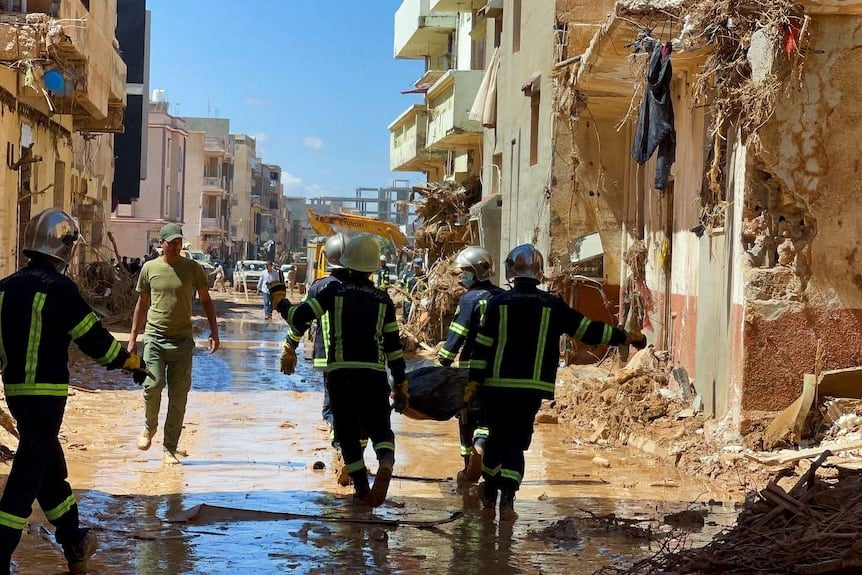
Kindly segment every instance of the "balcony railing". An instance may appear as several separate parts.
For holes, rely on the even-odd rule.
[[[477,10],[481,8],[486,4],[486,0],[472,0],[472,2],[463,0],[430,0],[430,8],[432,11],[445,12],[470,12],[471,10]]]
[[[480,145],[483,129],[479,122],[468,119],[468,115],[479,89],[484,72],[480,70],[450,70],[431,87],[425,97],[429,111],[429,118],[427,136],[427,147],[431,150],[447,150],[474,147]]]
[[[430,152],[426,150],[426,138],[428,118],[427,110],[424,105],[414,105],[409,108],[389,126],[390,134],[390,170],[395,171],[419,171],[426,172],[445,167],[445,153],[439,152]]]
[[[250,197],[250,202],[252,207],[260,207],[261,203],[261,199],[260,195],[252,194]]]
[[[211,136],[206,136],[204,142],[204,152],[208,153],[225,154],[226,152],[226,146],[223,138],[219,137]]]
[[[215,230],[222,231],[224,222],[223,218],[213,217],[202,217],[201,220],[201,230],[204,231],[205,230],[209,232]]]
[[[212,177],[204,176],[203,180],[203,184],[204,188],[209,188],[217,190],[222,192],[226,192],[226,181],[224,177]]]
[[[443,55],[447,52],[449,43],[449,34],[453,32],[457,25],[457,14],[453,12],[440,13],[430,10],[430,0],[404,0],[395,15],[395,25],[394,54],[395,58],[410,59],[419,59],[429,56]]]

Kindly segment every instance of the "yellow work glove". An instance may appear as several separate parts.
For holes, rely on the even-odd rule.
[[[647,344],[646,336],[639,331],[626,331],[626,337],[625,344],[630,345],[636,349],[640,350],[645,348]]]
[[[147,369],[145,364],[140,356],[136,354],[131,354],[123,364],[122,369],[132,373],[133,381],[138,384],[143,384],[147,377],[155,380],[155,376]]]
[[[392,395],[393,403],[392,407],[395,412],[402,413],[408,408],[409,402],[408,381],[405,380],[393,389]]]
[[[271,298],[273,309],[274,309],[280,312],[279,305],[286,297],[286,287],[284,282],[280,281],[275,281],[269,282],[267,284]]]
[[[285,341],[280,359],[280,369],[282,374],[290,375],[294,373],[297,363],[297,359],[294,347],[290,342]]]

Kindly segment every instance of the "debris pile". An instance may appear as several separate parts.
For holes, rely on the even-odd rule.
[[[704,547],[696,549],[676,548],[672,544],[664,545],[658,554],[627,567],[610,567],[599,572],[609,575],[700,574],[786,573],[811,575],[858,572],[862,567],[862,546],[858,535],[862,527],[862,475],[825,469],[824,463],[831,454],[826,452],[814,462],[793,487],[786,491],[774,480],[758,493],[753,493],[746,503],[734,528],[720,535]]]
[[[561,421],[570,424],[573,431],[583,434],[583,439],[591,443],[606,445],[634,445],[644,449],[643,441],[651,442],[648,450],[657,455],[671,455],[702,444],[704,419],[700,411],[700,397],[695,395],[687,379],[671,377],[663,354],[647,348],[634,355],[628,365],[616,372],[592,366],[570,366],[559,372],[561,381],[556,396],[556,406]]]
[[[481,183],[478,178],[471,178],[460,184],[448,182],[436,183],[427,183],[422,186],[413,187],[413,200],[418,220],[422,225],[415,230],[415,249],[427,250],[427,261],[432,262],[457,253],[471,242],[469,222],[470,207],[481,200]]]
[[[454,318],[454,314],[458,301],[465,290],[459,283],[459,274],[453,263],[454,254],[434,262],[429,268],[427,274],[422,281],[418,282],[410,294],[401,293],[404,298],[409,298],[412,302],[408,319],[401,327],[402,342],[406,351],[414,351],[419,347],[430,348],[446,339],[449,325]]]
[[[132,277],[122,266],[105,261],[90,262],[82,267],[78,274],[73,277],[84,299],[100,317],[104,325],[125,321],[129,321],[137,300],[137,294],[135,290],[136,277]]]

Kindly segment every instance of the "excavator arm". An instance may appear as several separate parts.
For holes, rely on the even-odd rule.
[[[330,236],[340,231],[347,232],[360,232],[376,234],[390,241],[399,251],[407,245],[408,239],[401,231],[397,225],[366,216],[351,214],[320,214],[307,207],[309,223],[318,234],[325,236]]]

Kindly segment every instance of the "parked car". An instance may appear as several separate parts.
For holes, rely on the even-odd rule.
[[[263,260],[240,260],[236,265],[233,276],[235,290],[243,290],[243,285],[247,291],[256,291],[258,282],[262,273],[265,269],[266,262]]]
[[[210,289],[214,287],[216,266],[212,264],[210,255],[198,250],[185,249],[181,251],[181,255],[197,262],[203,269],[207,278],[207,284]]]

